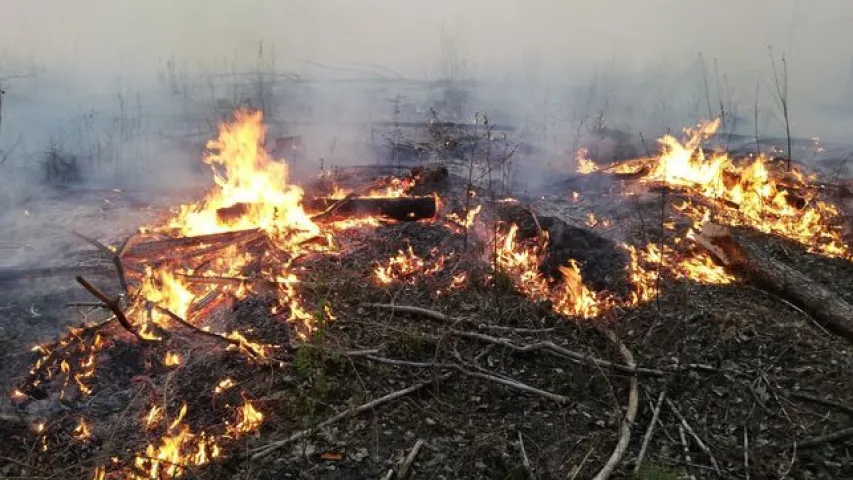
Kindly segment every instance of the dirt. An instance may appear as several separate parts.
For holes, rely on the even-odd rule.
[[[520,345],[549,341],[581,354],[623,364],[624,360],[602,329],[612,329],[642,367],[664,371],[664,376],[639,376],[639,408],[627,452],[616,473],[616,478],[715,478],[711,458],[686,432],[690,461],[685,460],[678,416],[665,402],[639,474],[631,473],[661,391],[711,452],[723,478],[849,478],[853,446],[850,439],[803,450],[795,445],[805,439],[850,426],[853,418],[842,410],[802,400],[799,392],[853,406],[852,345],[825,332],[805,313],[776,296],[745,283],[715,286],[663,277],[658,298],[632,309],[616,309],[598,320],[565,319],[496,280],[483,245],[439,221],[395,223],[340,234],[341,256],[313,256],[304,262],[303,303],[318,312],[328,304],[335,319],[318,316],[319,328],[308,341],[270,312],[263,296],[225,305],[209,321],[219,329],[238,329],[254,340],[279,346],[272,362],[257,362],[217,341],[186,330],[152,346],[141,346],[117,327],[106,330],[109,344],[101,352],[92,395],[59,398],[54,385],[43,385],[44,397],[5,407],[9,416],[48,420],[44,435],[8,418],[0,424],[2,438],[0,465],[0,476],[92,477],[92,470],[115,456],[125,463],[166,428],[144,429],[144,414],[159,405],[174,419],[184,402],[189,405],[186,421],[196,431],[224,433],[244,399],[251,399],[266,418],[258,433],[223,442],[223,457],[208,466],[188,473],[187,478],[255,478],[376,479],[397,468],[418,439],[426,442],[411,466],[411,478],[454,479],[592,478],[615,448],[628,402],[629,376],[614,370],[537,351],[522,353],[464,335],[468,331]],[[662,234],[652,219],[660,217],[660,204],[575,201],[567,194],[501,209],[500,220],[520,222],[522,237],[531,241],[538,230],[525,206],[534,206],[541,227],[551,233],[552,245],[542,271],[554,276],[556,265],[574,257],[595,289],[617,291],[626,286],[623,240],[639,245]],[[6,392],[20,384],[36,355],[28,348],[61,333],[67,324],[81,324],[83,312],[92,320],[104,312],[64,308],[65,302],[93,300],[68,275],[4,282],[0,297],[3,312],[2,363]],[[771,237],[766,244],[782,259],[851,300],[853,269],[847,261],[822,258]],[[124,234],[161,213],[124,204],[111,210],[90,207],[97,196],[79,198],[80,212],[91,212],[89,234],[106,242],[119,242]],[[375,266],[409,245],[416,254],[430,261],[446,254],[445,268],[433,275],[417,275],[383,286],[372,277]],[[317,430],[263,458],[253,459],[248,451],[317,425],[335,414],[423,381],[431,384],[415,392]],[[105,270],[94,280],[115,292],[115,277],[92,247],[72,239],[53,245],[69,264],[104,264]],[[445,321],[369,307],[373,303],[419,306],[448,315]],[[465,202],[458,189],[465,181],[453,176],[441,188],[448,209],[460,211]],[[60,235],[22,227],[6,239],[25,244],[33,231],[47,253]],[[506,386],[494,378],[513,380],[567,399],[560,401]],[[81,415],[92,423],[92,440],[76,441],[71,434]],[[589,210],[610,221],[609,226],[588,227],[582,221]],[[168,352],[178,352],[184,363],[167,369],[160,360]],[[238,386],[216,395],[212,388],[225,377]],[[62,198],[40,208],[62,217]],[[447,288],[453,278],[464,271],[468,281],[459,289]],[[390,366],[383,358],[409,364]]]

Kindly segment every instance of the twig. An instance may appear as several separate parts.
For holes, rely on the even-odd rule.
[[[116,269],[119,282],[123,293],[128,295],[129,291],[129,286],[126,277],[125,268],[118,252],[124,250],[130,237],[127,238],[120,248],[114,251],[100,241],[82,234],[76,231],[72,230],[71,233],[96,247],[112,260]]]
[[[528,456],[524,445],[522,433],[518,431],[518,439],[520,452],[522,456],[522,462],[525,469],[530,477],[535,479],[536,478],[532,468],[531,463]]]
[[[456,324],[457,323],[466,323],[484,329],[503,331],[507,331],[517,333],[547,333],[553,331],[554,328],[533,329],[529,328],[511,327],[481,323],[475,322],[471,320],[459,317],[451,317],[437,311],[419,307],[402,305],[390,304],[367,303],[362,305],[363,307],[372,308],[383,310],[389,310],[393,312],[405,313],[422,316],[431,319],[446,323]]]
[[[520,353],[528,353],[534,351],[542,350],[559,356],[568,358],[580,364],[592,364],[597,366],[610,368],[623,373],[657,377],[661,377],[665,375],[664,371],[660,370],[621,364],[586,355],[566,349],[549,341],[540,342],[524,345],[518,345],[505,338],[500,338],[474,332],[468,332],[455,330],[451,330],[451,334],[461,337],[474,339],[495,344],[509,348]]]
[[[84,288],[106,305],[116,318],[123,328],[135,336],[140,342],[145,343],[149,341],[140,335],[133,327],[120,307],[117,300],[110,299],[101,291],[81,276],[77,276],[76,279]]]
[[[639,399],[638,392],[638,380],[636,374],[630,378],[630,387],[627,411],[621,424],[620,433],[620,437],[617,444],[607,462],[595,476],[593,480],[607,480],[619,464],[624,456],[630,441],[632,427],[635,421],[638,408]],[[616,336],[611,330],[606,330],[604,333],[618,348],[626,363],[632,367],[636,366],[635,360],[631,352]]]
[[[451,374],[445,374],[391,393],[356,407],[348,409],[322,422],[315,427],[299,431],[288,438],[257,447],[249,451],[252,460],[258,460],[287,445],[309,436],[318,429],[324,428],[337,422],[344,419],[372,409],[388,402],[415,392],[440,380],[444,380],[450,377]]]
[[[370,355],[362,355],[362,357],[375,362],[399,366],[408,366],[418,368],[426,368],[453,369],[465,375],[492,381],[507,386],[529,393],[536,394],[560,403],[567,403],[572,402],[570,398],[537,388],[508,377],[494,375],[486,371],[480,372],[469,371],[460,365],[447,363],[435,363],[417,362],[387,358]]]
[[[709,458],[714,469],[719,476],[723,475],[714,456],[710,449],[702,440],[689,424],[675,405],[669,398],[665,399],[667,404],[679,420],[681,424],[694,440],[700,448]]]
[[[748,430],[746,425],[744,425],[743,430],[743,441],[744,463],[744,468],[745,472],[746,480],[750,480],[749,467],[749,445]]]
[[[791,395],[792,397],[829,407],[842,411],[853,416],[853,407],[831,400],[818,397],[809,394],[797,392],[793,392]]]
[[[827,434],[806,439],[797,444],[802,448],[813,448],[828,443],[853,438],[853,427],[850,427]]]
[[[239,341],[239,340],[230,338],[221,334],[206,330],[204,330],[192,324],[170,310],[160,306],[154,305],[154,308],[162,312],[181,325],[207,337],[216,339],[220,341],[225,342],[238,348],[246,350],[251,356],[258,358],[262,358],[265,356],[260,352],[256,351],[250,344]]]
[[[679,424],[679,435],[683,448],[684,460],[687,465],[692,464],[692,460],[689,452],[689,448],[685,433],[685,429],[683,424]],[[695,480],[695,476],[691,473],[688,477],[692,480]]]
[[[25,462],[8,457],[0,456],[0,460],[15,464],[22,467],[39,473],[46,476],[50,476],[50,473],[46,471],[30,465]]]
[[[649,444],[654,432],[655,427],[657,423],[662,405],[666,394],[666,390],[661,390],[653,411],[653,415],[643,439],[633,472],[637,474],[641,467]]]
[[[415,459],[424,443],[423,439],[418,439],[415,444],[409,453],[400,467],[396,477],[402,480],[402,479],[406,478],[410,468]]]

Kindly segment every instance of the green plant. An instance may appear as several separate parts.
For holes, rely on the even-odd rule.
[[[683,471],[679,469],[674,469],[671,467],[654,463],[644,463],[635,475],[636,480],[679,480],[683,475]]]

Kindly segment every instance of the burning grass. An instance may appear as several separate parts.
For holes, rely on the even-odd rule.
[[[472,202],[472,196],[441,192],[444,208],[432,218],[408,223],[372,215],[341,219],[342,206],[354,198],[405,199],[419,186],[416,177],[380,179],[352,188],[332,184],[321,212],[306,210],[305,191],[290,182],[286,164],[273,159],[262,149],[264,130],[260,113],[238,112],[233,123],[223,125],[204,162],[211,166],[216,186],[203,200],[182,207],[109,253],[119,260],[127,287],[116,301],[103,294],[105,315],[101,323],[74,329],[55,343],[36,346],[35,365],[11,397],[21,407],[48,398],[85,405],[97,396],[107,375],[125,363],[120,349],[136,351],[138,365],[113,383],[136,392],[121,414],[109,416],[111,433],[105,433],[106,419],[77,417],[76,422],[38,423],[31,443],[47,455],[62,434],[105,451],[79,457],[93,478],[185,478],[209,470],[224,478],[249,440],[265,434],[286,439],[248,449],[253,460],[311,435],[319,417],[346,418],[348,409],[334,415],[328,405],[349,403],[366,394],[354,392],[355,361],[420,370],[442,370],[443,376],[413,385],[411,392],[458,374],[563,405],[575,393],[585,364],[633,370],[620,360],[579,354],[547,339],[531,343],[527,337],[555,331],[581,339],[573,348],[606,351],[610,343],[589,333],[605,326],[619,328],[628,311],[646,319],[645,303],[670,298],[694,284],[721,290],[740,280],[689,239],[709,218],[786,238],[826,257],[848,258],[836,207],[821,199],[812,179],[799,170],[784,173],[765,157],[737,161],[722,153],[706,154],[699,146],[717,125],[712,123],[690,132],[684,144],[665,136],[661,156],[633,163],[637,183],[647,188],[663,188],[682,199],[672,210],[682,222],[661,222],[661,241],[614,243],[613,256],[624,255],[627,290],[620,293],[613,271],[593,282],[584,276],[588,258],[567,258],[552,276],[544,267],[554,250],[555,221],[531,215],[537,234],[522,238],[518,224],[501,217],[501,208],[519,201]],[[428,323],[405,321],[405,332],[392,338],[375,332],[402,328],[363,311],[365,304],[387,303],[389,296],[397,303],[440,304],[457,316],[426,309],[407,309],[445,325],[437,328],[456,340],[451,349]],[[514,362],[506,367],[479,346],[483,342],[518,352],[551,351],[554,361],[529,380]],[[610,217],[591,211],[582,216],[589,227],[611,232]],[[658,364],[644,373],[656,379],[678,374],[679,370]],[[121,448],[99,442],[119,429],[128,436]],[[610,414],[599,405],[577,415],[604,419]],[[625,396],[625,387],[598,387],[600,395]],[[579,156],[580,169],[589,174],[600,170],[591,160]],[[596,428],[575,417],[570,421],[580,432]],[[505,294],[504,279],[521,295]],[[566,465],[549,465],[549,470],[566,474]],[[661,318],[648,325],[635,323],[653,333]],[[603,442],[604,430],[586,435]],[[329,450],[324,460],[345,456]],[[369,389],[386,392],[374,379]],[[295,390],[289,372],[302,382]],[[534,420],[538,428],[547,429],[547,422]],[[567,368],[565,358],[580,362]],[[459,330],[461,324],[479,332]]]

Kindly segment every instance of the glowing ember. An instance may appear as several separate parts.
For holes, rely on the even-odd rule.
[[[236,384],[233,379],[229,378],[225,378],[218,383],[214,390],[214,394],[220,394],[225,391],[235,386]]]
[[[182,362],[180,356],[177,354],[172,352],[168,352],[165,356],[163,360],[163,365],[171,367],[180,365]]]
[[[81,417],[78,426],[73,430],[73,434],[74,438],[78,440],[83,441],[87,440],[91,438],[91,434],[90,429],[84,418]]]

